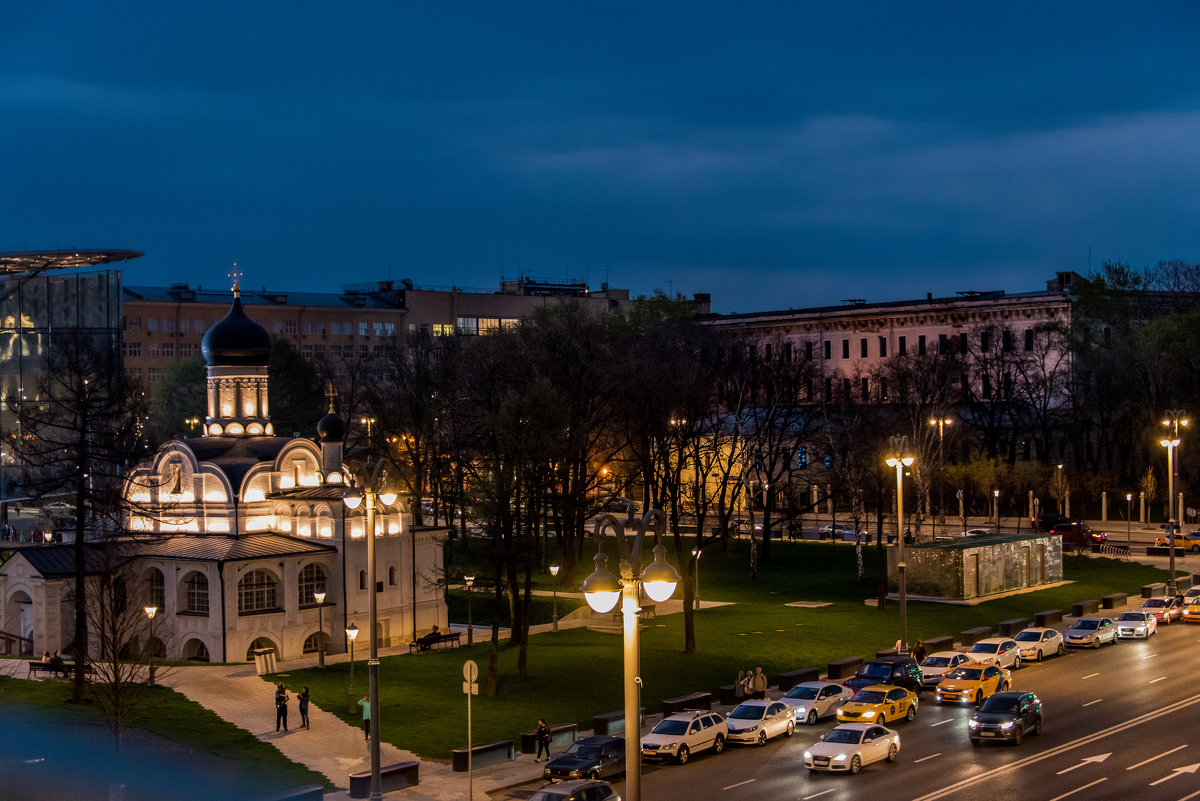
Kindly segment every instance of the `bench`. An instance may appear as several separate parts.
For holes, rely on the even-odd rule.
[[[954,650],[954,641],[952,636],[939,636],[937,637],[927,638],[922,641],[928,655],[941,651],[950,651]]]
[[[1126,604],[1127,600],[1127,593],[1113,593],[1102,596],[1101,601],[1102,608],[1107,609],[1115,609]]]
[[[65,663],[58,665],[36,661],[29,661],[27,676],[44,673],[52,675],[58,674],[65,678],[73,674],[75,667],[74,663]],[[84,674],[90,679],[94,674],[94,667],[90,664],[84,665]]]
[[[689,710],[710,710],[712,705],[712,693],[700,691],[669,699],[663,700],[663,715],[667,716]]]
[[[617,711],[596,715],[593,719],[593,734],[597,736],[610,736],[623,735],[625,730],[625,714],[623,709]],[[638,732],[645,719],[644,709],[639,708],[639,714],[640,718]]]
[[[470,765],[472,769],[508,761],[515,759],[514,744],[512,740],[505,740],[455,749],[452,753],[452,772],[468,772],[468,754],[470,758]]]
[[[862,657],[848,657],[828,663],[827,668],[827,676],[832,681],[837,681],[855,676],[864,663]]]
[[[1014,618],[1002,621],[998,624],[998,628],[1000,636],[1007,637],[1011,637],[1028,627],[1028,618]]]
[[[737,690],[736,685],[732,684],[722,685],[719,689],[719,704],[728,706],[735,705],[742,699],[737,694]]]
[[[552,750],[559,750],[576,741],[578,728],[576,723],[558,724],[549,726],[550,732],[550,746]],[[537,729],[520,733],[520,754],[537,754]]]
[[[1034,618],[1035,626],[1045,628],[1061,622],[1063,618],[1062,610],[1052,609],[1035,613]]]
[[[380,790],[384,793],[416,786],[419,782],[419,761],[406,761],[380,767]],[[349,778],[350,785],[349,794],[351,798],[369,798],[371,789],[371,772],[367,770],[351,774]]]
[[[960,635],[962,646],[967,647],[972,646],[981,640],[992,636],[994,629],[989,626],[981,626],[962,631]]]
[[[410,654],[417,653],[430,650],[435,647],[455,647],[460,645],[461,632],[453,632],[434,635],[426,635],[415,641],[409,643]]]
[[[1170,556],[1171,549],[1165,546],[1146,546],[1146,556]],[[1176,559],[1183,558],[1186,552],[1183,548],[1177,547],[1174,550]]]
[[[1093,599],[1073,603],[1072,616],[1077,617],[1081,617],[1098,614],[1100,601]]]
[[[785,693],[797,685],[807,682],[819,681],[820,677],[820,670],[816,667],[807,667],[789,671],[781,672],[778,677],[778,687],[781,693]]]
[[[1165,596],[1166,592],[1166,583],[1159,582],[1143,585],[1141,589],[1141,597],[1145,599]]]

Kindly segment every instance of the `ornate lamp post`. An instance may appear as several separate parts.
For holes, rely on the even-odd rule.
[[[552,586],[553,592],[553,605],[552,609],[553,631],[558,632],[557,597],[557,581],[554,581]],[[549,564],[549,570],[552,577],[556,579],[560,569],[560,565],[556,563]]]
[[[158,611],[158,607],[154,605],[148,605],[144,607],[144,611],[149,621],[149,638],[148,647],[149,653],[148,684],[154,686],[155,671],[154,658],[154,646],[153,621]]]
[[[357,626],[352,622],[345,630],[346,636],[349,643],[350,661],[350,677],[348,694],[349,706],[351,712],[355,711],[356,707],[356,694],[354,690],[354,643],[357,637],[359,631]]]
[[[352,483],[343,496],[344,504],[353,511],[365,500],[367,552],[369,591],[369,628],[370,632],[368,670],[370,717],[370,744],[371,772],[370,801],[382,801],[380,766],[378,671],[378,625],[377,600],[375,510],[377,500],[384,506],[389,506],[395,502],[398,493],[388,488],[378,492],[372,489],[360,490]],[[414,606],[413,612],[415,620],[416,610]]]
[[[896,470],[897,544],[898,550],[897,554],[898,584],[900,627],[900,653],[908,653],[907,633],[906,585],[905,543],[903,529],[903,470],[914,463],[914,457],[908,454],[908,444],[907,437],[894,435],[891,439],[891,455],[887,457],[886,464]]]
[[[702,552],[698,545],[692,549],[692,553],[694,560],[694,601],[693,608],[698,611],[700,607],[699,582],[699,562]]]
[[[667,521],[661,509],[650,509],[641,520],[631,548],[627,542],[624,527],[613,515],[604,514],[596,522],[597,551],[594,571],[583,583],[581,588],[590,607],[599,614],[608,614],[621,600],[623,620],[624,691],[626,768],[626,797],[631,801],[641,801],[640,705],[639,644],[638,622],[640,590],[644,589],[646,596],[655,603],[664,602],[672,596],[680,579],[678,571],[665,560],[666,549],[659,540]],[[620,578],[607,570],[607,557],[601,549],[605,532],[610,527],[616,535],[621,547]],[[638,577],[634,574],[640,563],[641,547],[648,527],[653,529],[656,543],[653,549],[654,560]]]
[[[319,628],[318,639],[318,667],[325,667],[325,651],[323,621],[323,607],[327,593],[323,591],[318,591],[313,593],[318,609]]]
[[[1126,493],[1127,505],[1127,548],[1131,556],[1131,511],[1132,493]]]
[[[939,447],[938,452],[939,494],[939,510],[943,520],[943,533],[945,536],[946,530],[944,502],[944,450],[943,446],[944,434],[944,428],[953,424],[953,419],[948,417],[931,418],[929,421],[930,426],[937,426]]]
[[[468,645],[473,645],[473,628],[472,621],[471,606],[473,591],[473,584],[476,576],[472,575],[465,575],[464,579],[468,592]]]
[[[1168,523],[1169,567],[1168,593],[1173,595],[1178,591],[1175,573],[1175,557],[1176,535],[1180,529],[1181,514],[1177,514],[1174,486],[1177,466],[1173,458],[1173,450],[1180,445],[1179,430],[1180,426],[1186,427],[1189,421],[1182,410],[1168,410],[1162,422],[1163,426],[1169,430],[1168,436],[1159,442],[1167,449],[1168,463],[1168,499],[1169,519]]]

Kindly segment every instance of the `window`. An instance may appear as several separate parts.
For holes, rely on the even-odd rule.
[[[388,582],[389,586],[397,586],[398,573],[397,568],[393,566],[388,566]]]
[[[426,323],[421,323],[419,328],[420,332],[423,337],[428,337],[430,334],[430,324]]]
[[[321,633],[317,632],[306,638],[302,647],[302,652],[307,654],[310,653],[317,653],[320,649],[320,645]]]
[[[1008,328],[1002,331],[1001,351],[1006,352],[1011,352],[1013,349],[1012,332]]]
[[[316,605],[315,592],[326,592],[326,573],[322,566],[316,563],[311,563],[303,567],[300,575],[298,585],[298,600],[301,607]]]
[[[367,574],[365,570],[359,570],[359,590],[365,591],[367,588]]]
[[[267,611],[275,611],[279,609],[277,601],[277,583],[271,574],[265,570],[258,569],[252,571],[239,582],[238,589],[238,614],[244,614]]]
[[[500,332],[500,320],[497,318],[478,318],[478,327],[480,335],[494,334]]]
[[[829,361],[832,357],[831,352],[831,341],[827,340],[823,342],[824,355],[824,359]]]
[[[384,325],[384,335],[390,337],[395,336],[395,324],[392,322],[386,322]],[[450,329],[449,333],[453,333],[453,326],[449,324],[445,324],[446,328]]]
[[[174,318],[162,318],[162,331],[168,333],[173,333],[175,329],[175,322]]]
[[[797,449],[797,468],[803,469],[807,467],[808,460],[807,447],[802,445]]]
[[[360,321],[358,324],[358,332],[360,336],[367,336],[368,332],[368,323],[365,321]]]
[[[126,317],[126,331],[141,331],[141,316],[136,317]]]
[[[281,334],[283,330],[283,321],[277,320],[272,323],[272,329],[273,333],[277,334]]]
[[[825,381],[824,396],[826,401],[832,401],[832,378],[826,378]]]
[[[785,362],[790,364],[793,359],[793,345],[790,341],[783,344],[783,358]]]
[[[159,358],[161,354],[161,344],[157,342],[152,342],[148,345],[147,354],[150,358]]]
[[[771,343],[767,343],[765,347],[765,358],[769,363],[773,358],[773,347]]]
[[[985,372],[982,377],[982,395],[984,399],[990,399],[992,392],[990,376]]]
[[[382,335],[383,325],[381,321],[374,321],[372,324],[373,334],[378,337]]]
[[[191,318],[181,318],[179,322],[179,329],[181,333],[191,333]]]
[[[194,354],[196,347],[194,343],[182,342],[179,346],[179,354],[181,358],[190,358]]]
[[[869,380],[866,376],[861,379],[861,400],[865,401],[869,401],[870,397],[869,388]]]
[[[1031,328],[1024,331],[1024,351],[1032,351],[1034,348],[1034,330]]]
[[[896,342],[896,346],[898,349],[901,356],[903,356],[908,353],[908,337],[900,337]]]
[[[175,354],[174,342],[163,342],[161,348],[161,356],[169,358],[173,358]]]
[[[813,342],[809,341],[805,343],[805,359],[811,361],[813,358]]]
[[[918,355],[926,355],[926,335],[918,335]]]
[[[812,379],[806,379],[806,399],[810,401],[814,399],[814,384]]]
[[[878,345],[879,357],[883,358],[887,358],[887,338],[882,336],[878,337]]]
[[[459,317],[457,320],[457,328],[462,334],[469,335],[476,335],[479,333],[478,328],[478,322],[477,318],[467,318]]]
[[[986,353],[990,351],[991,345],[991,331],[983,331],[980,335],[980,348],[981,352]]]
[[[141,357],[141,342],[129,342],[127,345],[127,355],[133,357]]]
[[[888,401],[888,386],[886,378],[880,378],[880,401]]]
[[[301,354],[303,358],[310,360],[313,358],[314,352],[314,346],[310,344],[303,344],[301,347]]]
[[[842,392],[844,400],[848,403],[851,399],[851,378],[842,378]]]
[[[146,322],[147,324],[147,331],[152,332],[158,331],[158,326],[159,318],[153,317],[149,317]]]
[[[147,369],[147,380],[151,383],[156,383],[162,375],[163,368],[155,366],[152,366]]]
[[[843,339],[841,343],[841,354],[843,359],[849,359],[849,339]]]
[[[868,341],[865,337],[860,340],[860,358],[868,358]]]
[[[959,334],[959,352],[965,355],[968,351],[968,336],[965,332]]]
[[[950,339],[944,334],[938,334],[938,352],[944,356],[950,352]]]
[[[189,574],[185,582],[185,610],[190,613],[207,615],[209,611],[209,593],[207,576],[197,571]]]
[[[286,335],[295,336],[297,333],[297,324],[295,320],[288,320],[284,322],[284,332]]]
[[[165,610],[165,585],[163,573],[158,568],[151,568],[147,575],[147,582],[148,588],[146,605],[156,607],[160,612]]]

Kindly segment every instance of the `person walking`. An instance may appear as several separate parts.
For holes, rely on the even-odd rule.
[[[288,698],[287,691],[282,683],[278,685],[275,695],[276,719],[276,731],[279,732],[281,724],[284,731],[288,731],[287,714],[288,716]]]
[[[310,694],[309,689],[306,685],[298,696],[298,707],[302,723],[303,729],[309,729],[309,716],[308,711]]]
[[[913,648],[911,655],[920,665],[923,662],[927,655],[926,649],[922,641],[919,639]]]
[[[364,740],[369,739],[370,733],[371,710],[370,695],[368,694],[357,703],[362,708],[362,714],[364,734]]]
[[[544,718],[539,718],[536,732],[537,748],[537,754],[535,757],[535,763],[540,762],[544,750],[547,761],[549,761],[551,737],[550,729]]]
[[[762,671],[761,667],[757,667],[753,679],[753,698],[760,700],[765,699],[765,694],[767,687],[767,677]]]
[[[734,686],[734,693],[735,703],[741,703],[745,696],[745,672],[739,669]]]

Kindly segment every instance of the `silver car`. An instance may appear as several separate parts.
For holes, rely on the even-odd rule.
[[[1117,641],[1118,630],[1116,625],[1111,618],[1089,617],[1083,617],[1078,619],[1064,635],[1064,643],[1070,647],[1093,647],[1097,648],[1106,643],[1112,644]]]
[[[795,712],[792,706],[780,700],[747,700],[730,712],[726,719],[729,742],[765,745],[768,739],[780,734],[789,737],[793,734],[795,725]]]
[[[1142,611],[1125,611],[1116,620],[1118,631],[1118,637],[1122,639],[1147,639],[1157,631],[1157,619],[1154,614]]]
[[[1023,660],[1031,659],[1040,662],[1048,655],[1064,653],[1064,646],[1062,634],[1055,629],[1042,627],[1032,627],[1021,630],[1014,638],[1018,645],[1020,655]]]
[[[840,684],[832,682],[814,681],[799,684],[789,690],[781,700],[795,709],[795,721],[814,726],[821,718],[835,715],[839,707],[853,696],[853,691]]]

